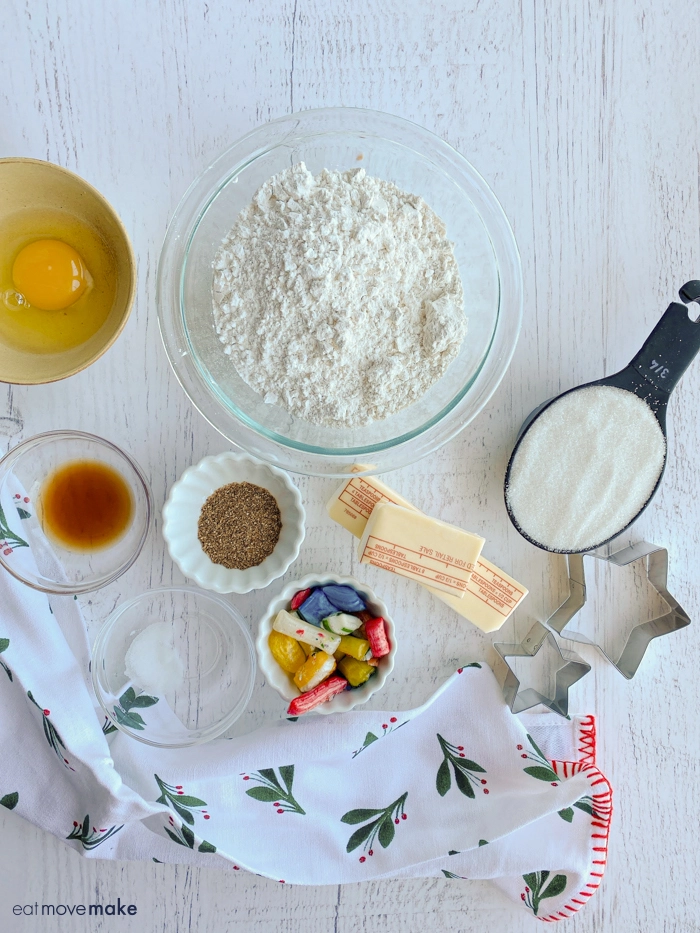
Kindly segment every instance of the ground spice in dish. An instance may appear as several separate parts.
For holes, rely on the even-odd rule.
[[[212,561],[229,569],[244,570],[262,563],[273,551],[279,539],[282,525],[279,507],[273,495],[267,490],[254,484],[244,482],[229,484],[219,488],[204,502],[198,522],[198,537],[204,551]]]

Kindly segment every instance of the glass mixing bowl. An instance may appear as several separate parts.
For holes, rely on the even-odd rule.
[[[168,587],[145,592],[119,605],[106,621],[95,642],[92,655],[92,675],[96,696],[113,727],[146,744],[164,748],[181,748],[206,742],[224,733],[244,712],[252,694],[256,673],[255,653],[251,636],[242,617],[230,603],[218,596],[189,587]],[[161,636],[153,646],[140,648],[139,669],[150,675],[151,683],[130,679],[130,646],[156,622],[164,630],[169,644]],[[168,659],[171,667],[159,684],[152,680],[162,678],[162,665]],[[173,656],[176,664],[175,677],[172,670]]]
[[[129,455],[107,440],[83,432],[60,430],[34,436],[15,446],[0,461],[0,544],[0,565],[26,585],[48,594],[82,594],[94,591],[116,580],[132,566],[142,549],[151,525],[153,505],[150,487],[140,467]],[[98,462],[115,470],[128,487],[132,502],[132,514],[128,525],[120,536],[107,546],[89,550],[70,547],[49,534],[42,524],[42,498],[45,482],[58,468],[80,461]]]
[[[159,262],[157,296],[160,329],[171,364],[188,397],[208,421],[229,440],[258,457],[290,471],[313,475],[345,475],[350,467],[361,464],[365,473],[383,472],[416,461],[441,446],[471,421],[486,404],[506,372],[516,345],[522,314],[522,274],[516,242],[503,210],[485,181],[459,153],[431,132],[398,117],[362,109],[334,108],[301,112],[272,122],[247,134],[206,169],[185,194],[170,223]],[[311,172],[359,168],[422,197],[445,222],[462,277],[469,328],[461,351],[442,378],[414,404],[384,420],[356,428],[317,426],[299,419],[276,405],[268,404],[239,377],[215,332],[212,309],[212,261],[220,243],[260,185],[273,175],[302,160]]]

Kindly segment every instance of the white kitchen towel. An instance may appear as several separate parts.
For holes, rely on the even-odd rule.
[[[85,630],[76,601],[69,597],[47,599],[0,571],[0,802],[89,857],[177,862],[259,873],[281,883],[332,884],[401,876],[490,879],[541,920],[564,919],[585,904],[602,880],[612,808],[612,789],[595,765],[595,726],[592,716],[568,721],[547,714],[516,718],[509,712],[490,668],[475,661],[460,668],[423,707],[409,711],[362,712],[286,720],[243,737],[178,751],[155,750],[109,728],[89,688]],[[7,560],[32,560],[22,536],[22,517],[29,509],[7,498],[0,500],[0,544]]]

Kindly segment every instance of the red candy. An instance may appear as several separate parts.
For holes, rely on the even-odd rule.
[[[348,687],[347,681],[343,678],[338,676],[334,676],[322,682],[316,687],[309,691],[292,700],[287,711],[289,716],[298,716],[333,698]]]
[[[374,658],[380,658],[389,654],[391,649],[386,633],[385,624],[383,617],[377,617],[365,622],[365,629],[366,637],[370,644],[371,651]]]
[[[312,592],[312,588],[308,588],[303,590],[296,593],[292,599],[290,605],[292,611],[298,609],[306,599],[310,596]]]

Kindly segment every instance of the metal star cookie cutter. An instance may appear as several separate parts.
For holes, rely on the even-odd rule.
[[[667,587],[668,565],[668,550],[646,542],[640,542],[608,555],[595,553],[566,555],[565,559],[567,564],[569,580],[569,596],[547,621],[547,625],[564,638],[595,647],[628,680],[634,677],[650,642],[655,638],[682,629],[691,623],[688,615],[669,592]],[[668,612],[649,621],[641,622],[634,626],[619,656],[611,657],[598,642],[568,626],[571,621],[579,612],[586,602],[586,591],[584,557],[592,557],[623,568],[641,560],[649,582],[668,606]]]
[[[540,703],[561,716],[568,717],[568,689],[591,670],[591,666],[575,652],[564,648],[560,645],[552,632],[539,622],[535,623],[521,643],[515,644],[495,643],[494,647],[500,658],[500,665],[505,668],[505,678],[502,684],[504,698],[513,713],[522,712]],[[556,670],[554,677],[554,697],[547,696],[530,687],[521,690],[521,683],[507,659],[509,657],[534,657],[547,641],[558,655],[561,661]]]

